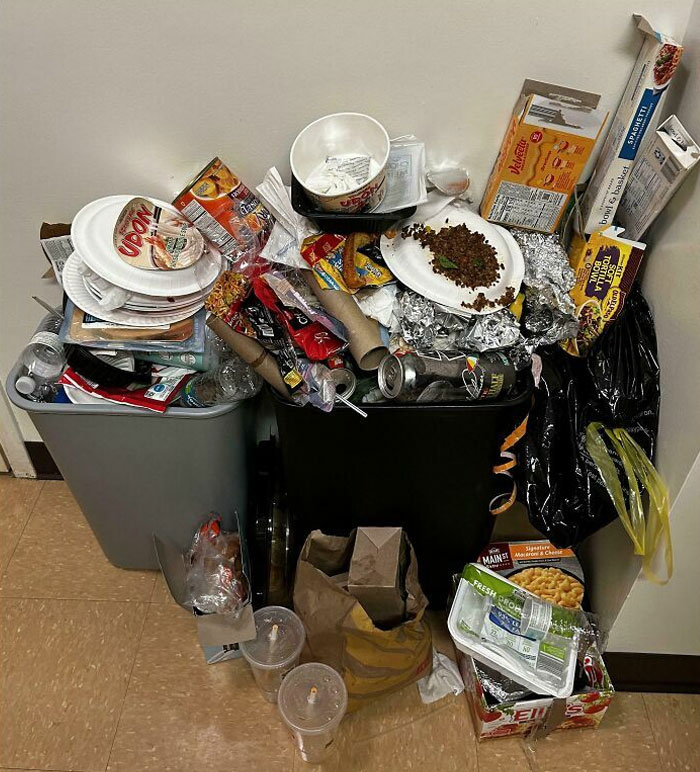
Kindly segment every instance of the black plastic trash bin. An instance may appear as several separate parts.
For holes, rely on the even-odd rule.
[[[498,461],[501,442],[527,415],[532,391],[528,385],[519,396],[508,400],[455,405],[390,404],[364,405],[366,420],[347,407],[338,406],[330,413],[275,400],[284,478],[290,511],[299,545],[313,528],[341,536],[357,526],[403,526],[417,553],[421,584],[433,607],[445,606],[451,574],[461,571],[466,561],[474,560],[489,540],[495,518],[488,511],[493,492],[493,465]]]

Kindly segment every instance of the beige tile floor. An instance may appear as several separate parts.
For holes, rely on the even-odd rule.
[[[531,770],[518,740],[502,739],[476,744],[464,696],[450,698],[423,706],[413,685],[345,719],[333,758],[321,768],[300,763],[273,707],[259,696],[245,663],[240,660],[208,666],[204,663],[190,617],[170,600],[161,578],[154,572],[123,571],[108,564],[64,483],[36,482],[0,477],[0,603],[2,607],[0,749],[0,769],[95,772],[202,771],[213,772],[319,770],[337,772],[422,769],[433,771],[514,772]],[[617,694],[601,729],[560,732],[539,743],[535,761],[540,772],[628,772],[700,772],[700,696]],[[439,641],[446,646],[446,633],[435,619]]]

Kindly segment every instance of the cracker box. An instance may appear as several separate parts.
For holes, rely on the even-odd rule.
[[[585,684],[570,696],[562,699],[535,695],[514,701],[500,702],[493,699],[486,690],[480,678],[473,659],[464,653],[457,651],[457,662],[465,687],[465,693],[469,703],[476,734],[478,740],[523,734],[540,725],[539,733],[546,734],[555,730],[577,728],[598,728],[614,695],[614,690],[602,658],[594,649],[584,659]]]
[[[585,584],[583,570],[573,550],[569,549],[559,549],[546,539],[514,542],[495,542],[488,545],[478,557],[478,562],[540,597],[568,608],[580,608],[583,600]]]
[[[489,178],[480,209],[482,216],[493,222],[551,233],[557,228],[571,195],[607,119],[607,114],[598,110],[599,95],[526,79],[514,110],[494,168]]]
[[[617,212],[618,221],[625,229],[624,234],[627,239],[639,240],[659,213],[665,206],[700,159],[700,148],[674,114],[661,124],[645,146],[632,171]]]
[[[612,122],[582,204],[585,233],[589,234],[612,224],[621,198],[627,184],[645,134],[653,131],[658,121],[660,105],[680,60],[683,48],[672,39],[656,31],[644,17],[635,15],[638,28],[644,35],[644,41],[619,106]]]
[[[612,226],[604,230],[596,232],[588,238],[575,234],[570,245],[569,254],[570,265],[575,272],[575,283],[570,294],[576,306],[575,313],[579,322],[579,332],[577,337],[563,341],[561,345],[572,356],[585,356],[593,343],[608,324],[618,316],[631,289],[645,250],[645,244],[621,238],[623,228]]]

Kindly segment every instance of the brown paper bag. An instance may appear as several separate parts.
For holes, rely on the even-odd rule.
[[[307,537],[298,562],[294,590],[294,607],[304,624],[307,634],[307,648],[303,656],[308,661],[318,661],[330,665],[343,676],[348,692],[348,710],[355,710],[374,698],[394,692],[428,674],[432,665],[432,642],[430,628],[423,616],[428,603],[419,585],[415,552],[408,541],[409,559],[405,582],[407,594],[406,605],[407,621],[392,629],[382,630],[375,626],[358,601],[331,577],[348,571],[355,540],[354,534],[349,537],[328,536],[317,530]]]

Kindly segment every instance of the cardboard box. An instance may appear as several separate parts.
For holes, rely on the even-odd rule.
[[[647,132],[653,131],[658,121],[660,105],[679,62],[683,50],[681,46],[670,38],[656,31],[643,16],[634,15],[638,28],[644,35],[644,41],[617,111],[611,125],[582,204],[585,233],[592,233],[613,224],[613,220],[621,198],[627,184],[642,142]]]
[[[187,599],[185,576],[185,558],[181,550],[173,543],[154,536],[153,538],[158,562],[173,599],[183,608],[193,614],[196,621],[198,637],[207,663],[212,664],[236,658],[241,656],[239,644],[243,641],[251,640],[256,637],[256,628],[251,603],[247,604],[236,618],[228,615],[209,614],[205,615],[196,613]]]
[[[585,356],[592,344],[602,332],[606,325],[619,315],[636,276],[645,248],[645,244],[621,238],[622,228],[611,226],[605,230],[594,233],[588,240],[575,233],[569,249],[569,262],[576,273],[575,284],[570,294],[576,305],[575,313],[579,321],[579,333],[577,337],[563,341],[561,345],[572,356]]]
[[[356,598],[375,624],[392,626],[401,623],[405,616],[405,593],[401,587],[402,569],[405,565],[405,547],[403,533],[401,527],[381,527],[365,528],[359,527],[356,532],[355,544],[350,563],[347,588],[348,592]]]
[[[700,159],[700,148],[674,114],[663,122],[645,145],[633,168],[617,212],[618,221],[625,229],[624,234],[627,239],[637,240],[641,238],[659,213],[665,206]]]
[[[482,552],[476,561],[539,596],[554,603],[570,608],[580,608],[583,600],[585,584],[583,570],[573,550],[556,548],[549,540],[539,540],[504,542],[492,542]]]
[[[599,95],[526,79],[514,110],[495,165],[488,182],[480,208],[483,217],[497,223],[551,233],[556,229],[568,203],[569,199],[607,119],[607,114],[597,110]]]
[[[577,691],[569,697],[561,699],[537,695],[512,702],[495,702],[489,699],[471,657],[457,650],[457,663],[465,685],[465,692],[470,708],[477,738],[481,740],[492,738],[524,734],[546,719],[537,734],[543,735],[555,730],[578,728],[598,728],[615,693],[602,658],[598,655],[586,655],[584,665],[588,685],[583,690]]]

